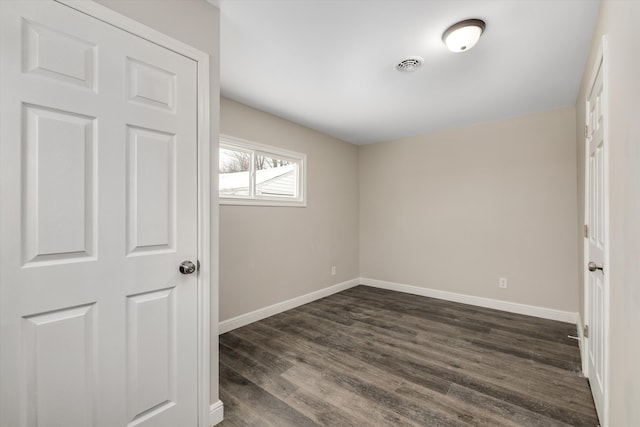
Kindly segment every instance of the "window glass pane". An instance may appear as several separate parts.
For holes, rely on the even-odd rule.
[[[219,194],[222,196],[249,196],[251,154],[247,152],[225,148],[220,148],[219,165]]]
[[[256,176],[255,191],[256,195],[271,196],[280,196],[297,197],[297,166],[295,162],[267,155],[262,155],[256,154],[255,158]]]
[[[220,140],[219,163],[219,201],[221,205],[299,206],[306,207],[304,178],[305,180],[306,155],[284,149],[261,144],[228,136],[221,135]]]

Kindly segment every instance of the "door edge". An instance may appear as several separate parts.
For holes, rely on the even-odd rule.
[[[604,369],[603,394],[603,413],[600,420],[602,427],[609,427],[610,402],[609,395],[610,374],[609,355],[610,287],[610,264],[609,187],[609,79],[608,52],[608,37],[605,33],[601,38],[595,60],[591,69],[588,87],[590,92],[594,85],[599,71],[602,71],[603,91],[602,105],[604,118],[603,124],[604,152],[604,215],[605,237],[604,264],[606,268],[603,270],[604,296],[603,331],[604,342],[603,347],[603,365]],[[589,310],[588,277],[587,264],[590,260],[587,239],[583,236],[583,258],[582,262],[583,274],[583,281],[581,285],[583,290],[583,307],[585,318],[581,320],[587,325],[591,322],[591,314]],[[589,338],[584,336],[580,329],[581,357],[583,374],[588,378],[589,374],[588,365],[588,346],[586,342]],[[585,199],[584,214],[587,219],[588,205],[587,201],[588,193],[587,183],[589,178],[588,173],[588,162],[589,152],[586,148],[584,161],[585,165],[584,179],[585,185],[584,191]],[[585,122],[588,122],[588,108],[586,112]],[[588,104],[588,100],[584,99],[585,104]],[[586,143],[585,137],[582,144]]]

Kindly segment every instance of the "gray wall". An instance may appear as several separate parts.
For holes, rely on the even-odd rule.
[[[534,115],[360,147],[360,273],[362,277],[573,312],[577,311],[577,245],[575,240],[576,198],[575,112],[573,107]],[[508,278],[508,289],[498,288],[498,277]]]
[[[204,0],[95,0],[98,2],[120,13],[202,51],[210,56],[210,114],[212,163],[217,165],[219,122],[219,39],[220,19],[219,10]],[[218,256],[218,243],[217,224],[218,218],[217,191],[213,191],[211,209],[212,221],[211,244],[211,275],[213,282],[211,293],[211,312],[212,326],[211,331],[210,400],[213,404],[219,399],[218,392],[218,291],[217,286]],[[212,187],[217,189],[217,177],[215,165],[212,170]]]
[[[610,413],[609,426],[635,426],[640,425],[640,306],[640,105],[640,58],[637,46],[640,35],[638,20],[640,16],[640,2],[604,0],[602,4],[598,23],[577,102],[577,135],[578,193],[580,197],[578,223],[580,228],[584,221],[584,147],[583,131],[585,122],[585,105],[586,95],[601,36],[607,33],[609,60],[609,157],[610,179],[609,186],[610,206],[610,316],[609,349]],[[584,320],[582,281],[584,268],[582,260],[584,240],[579,229],[578,236],[580,256],[577,268],[580,274],[580,310]]]
[[[277,207],[220,205],[220,317],[221,321],[303,295],[358,277],[358,147],[227,99],[221,98],[221,133],[240,138],[307,154],[307,207]],[[331,266],[337,266],[337,274],[331,277]]]

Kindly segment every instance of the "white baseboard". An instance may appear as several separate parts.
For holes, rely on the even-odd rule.
[[[223,402],[219,400],[210,406],[209,426],[213,426],[218,424],[222,422],[224,417],[224,411]]]
[[[235,329],[294,308],[339,292],[356,286],[360,283],[359,279],[352,279],[302,296],[301,296],[281,302],[226,320],[219,323],[219,335]]]
[[[314,292],[281,302],[223,321],[219,323],[219,335],[235,329],[311,302],[356,286],[360,284],[395,291],[473,305],[554,320],[577,324],[579,319],[577,313],[487,298],[467,295],[416,286],[366,278],[356,278]],[[582,330],[579,326],[580,342],[582,343]]]
[[[445,300],[484,307],[515,313],[576,324],[578,317],[578,313],[516,303],[511,302],[461,294],[439,290],[372,279],[366,278],[360,278],[360,283],[364,285],[374,287]]]

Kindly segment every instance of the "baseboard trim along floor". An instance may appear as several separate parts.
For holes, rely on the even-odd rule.
[[[219,333],[222,334],[252,323],[280,313],[317,300],[342,291],[351,288],[360,284],[360,280],[356,278],[340,283],[300,296],[281,302],[226,320],[219,323]]]
[[[209,421],[209,425],[212,426],[216,425],[222,422],[224,417],[224,412],[223,401],[219,400],[210,406]]]
[[[359,278],[360,284],[373,287],[439,299],[466,304],[505,311],[512,313],[527,315],[545,319],[553,320],[576,324],[578,319],[578,313],[559,310],[523,304],[488,298],[473,296],[428,288],[385,281],[366,278]]]
[[[512,313],[528,315],[540,318],[576,324],[578,320],[578,313],[547,308],[499,300],[462,294],[422,287],[366,278],[355,278],[335,285],[281,302],[226,320],[219,323],[219,333],[222,334],[263,319],[317,300],[356,286],[360,284],[367,286],[456,302],[505,311]]]

